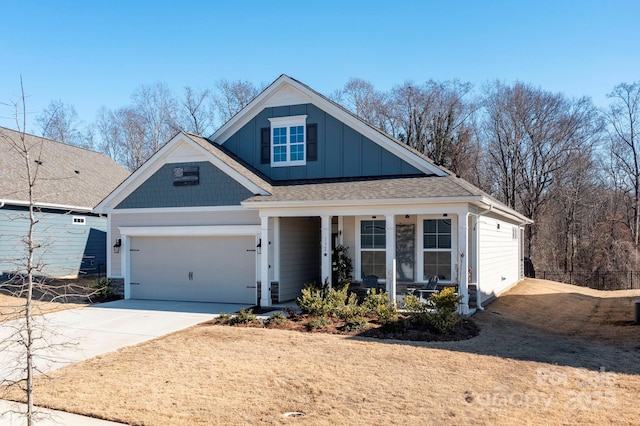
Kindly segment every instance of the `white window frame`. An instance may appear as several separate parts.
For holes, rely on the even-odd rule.
[[[72,219],[72,224],[75,225],[86,225],[86,217],[80,216],[73,216]]]
[[[373,218],[370,216],[365,216],[361,217],[358,217],[356,221],[356,233],[355,237],[356,241],[356,253],[357,251],[355,270],[356,276],[359,281],[362,277],[362,251],[377,251],[386,253],[386,240],[385,243],[385,248],[362,248],[361,239],[361,227],[363,221],[381,221],[385,222],[385,236],[386,234],[386,220],[383,215],[383,217],[379,217]],[[382,283],[386,282],[386,274],[383,276],[379,276],[378,282]]]
[[[296,116],[292,116],[269,118],[271,124],[270,135],[270,150],[271,166],[276,167],[289,166],[306,165],[307,148],[306,145],[306,123],[307,115],[300,115]],[[286,147],[286,161],[275,161],[274,142],[274,128],[286,128],[286,142],[284,146]],[[303,141],[294,143],[303,145],[304,154],[302,160],[291,160],[291,128],[301,126],[303,130]]]
[[[442,215],[422,215],[417,217],[416,244],[417,253],[416,260],[416,269],[417,267],[416,280],[419,282],[426,282],[430,278],[424,276],[424,253],[438,251],[436,252],[450,251],[451,255],[451,259],[450,280],[440,280],[446,283],[455,282],[457,279],[455,272],[456,272],[456,266],[457,258],[456,254],[458,249],[458,223],[456,215],[451,214],[446,217]],[[436,220],[438,219],[446,219],[451,220],[451,249],[443,249],[439,248],[435,249],[424,249],[424,220]]]

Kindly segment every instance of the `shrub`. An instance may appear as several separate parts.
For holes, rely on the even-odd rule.
[[[330,322],[327,318],[323,316],[319,316],[312,319],[308,322],[307,327],[310,330],[316,330],[321,329],[326,327]]]
[[[105,277],[102,277],[88,285],[92,289],[96,299],[101,300],[108,300],[115,296],[115,290],[112,284],[112,281]]]
[[[296,300],[297,305],[300,307],[303,313],[315,316],[320,316],[326,314],[326,305],[323,290],[313,285],[307,285],[302,289],[301,294]]]
[[[354,316],[348,319],[350,320],[345,321],[344,330],[347,331],[355,331],[364,329],[368,327],[368,321],[364,317],[360,316]]]
[[[434,329],[441,334],[445,334],[452,330],[461,320],[461,318],[458,312],[458,306],[462,296],[456,295],[453,287],[448,287],[437,293],[431,295],[428,302],[433,306],[434,312],[431,318],[431,324]]]
[[[231,323],[235,325],[244,325],[254,323],[257,319],[256,315],[253,314],[252,309],[241,309],[236,316],[232,317]]]
[[[280,312],[274,312],[268,319],[268,325],[278,325],[284,323],[287,319],[287,318],[284,313]]]
[[[358,304],[358,299],[355,293],[350,294],[347,298],[346,293],[346,287],[344,291],[345,300],[344,300],[335,307],[335,316],[343,320],[348,323],[353,320],[358,318],[362,318],[366,312],[366,308]],[[335,299],[339,302],[344,292],[340,291],[339,291],[340,296]]]
[[[458,312],[458,306],[462,296],[455,295],[455,291],[453,287],[448,287],[437,293],[432,294],[424,303],[415,294],[408,294],[404,296],[404,305],[406,310],[410,313],[413,323],[421,327],[426,326],[441,334],[445,334],[450,331],[460,322],[461,318]]]
[[[294,321],[298,320],[301,316],[296,309],[288,306],[282,307],[282,311],[287,318]]]
[[[337,277],[337,281],[334,286],[339,289],[348,288],[352,280],[353,264],[348,252],[348,246],[344,245],[339,245],[334,248],[335,258],[335,268]]]
[[[371,289],[369,293],[366,295],[362,305],[364,308],[367,314],[377,316],[379,320],[385,321],[394,320],[397,316],[397,309],[395,303],[392,302],[387,291],[382,290],[376,291],[376,289]]]

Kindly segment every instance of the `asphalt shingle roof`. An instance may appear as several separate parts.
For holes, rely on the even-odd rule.
[[[106,155],[79,147],[65,144],[33,135],[25,134],[25,143],[27,147],[32,172],[38,172],[34,189],[34,202],[39,203],[54,204],[79,207],[94,207],[129,175],[128,171],[119,165]],[[13,143],[21,144],[21,133],[0,126],[0,200],[12,200],[28,202],[28,184],[25,159],[14,147]]]

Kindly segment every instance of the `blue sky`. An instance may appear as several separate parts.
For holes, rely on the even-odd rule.
[[[157,1],[82,0],[30,1],[0,0],[0,103],[19,99],[19,80],[22,76],[27,97],[28,129],[33,129],[35,116],[54,99],[73,105],[84,122],[93,122],[99,107],[117,108],[128,104],[130,96],[138,85],[163,82],[178,93],[186,84],[196,88],[213,88],[219,78],[269,83],[284,72],[326,95],[342,87],[351,76],[369,80],[377,89],[387,90],[409,79],[419,83],[431,79],[442,81],[456,78],[473,83],[478,93],[484,83],[497,79],[507,82],[518,80],[575,97],[589,95],[599,107],[607,104],[606,94],[618,83],[640,81],[640,0],[438,1],[332,1]],[[0,108],[0,125],[12,127],[8,108]]]

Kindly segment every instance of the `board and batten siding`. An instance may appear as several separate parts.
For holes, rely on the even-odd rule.
[[[51,210],[43,210],[35,215],[38,222],[35,226],[34,241],[39,247],[34,251],[34,262],[39,266],[35,272],[36,275],[60,278],[66,277],[71,278],[86,274],[104,274],[106,270],[106,218],[84,213],[74,213]],[[25,271],[27,259],[27,246],[25,241],[29,226],[29,212],[25,207],[5,206],[0,211],[0,275],[21,271]],[[84,224],[74,224],[74,218],[83,218]]]
[[[201,211],[186,211],[182,210],[147,213],[142,209],[138,212],[120,212],[115,209],[110,216],[111,224],[110,247],[112,247],[117,239],[122,238],[119,232],[118,227],[144,227],[187,226],[244,225],[260,225],[260,219],[257,211],[243,209],[238,206],[238,210],[226,211],[205,210]],[[122,277],[123,273],[121,269],[121,257],[124,253],[119,254],[111,253],[111,260],[109,276],[116,277]]]
[[[115,209],[180,207],[221,206],[239,205],[244,200],[254,195],[254,194],[232,178],[209,162],[202,161],[200,162],[170,163],[163,166],[119,204]],[[199,173],[199,181],[198,185],[174,186],[173,181],[173,169],[177,167],[194,167],[198,167]]]
[[[519,281],[520,261],[519,256],[520,234],[518,225],[486,216],[482,216],[477,224],[480,228],[479,235],[479,279],[482,302],[492,299],[514,285]]]
[[[314,283],[321,285],[317,282],[321,274],[320,218],[315,217],[311,218],[305,217],[301,218],[280,218],[280,270],[279,301],[292,300],[299,296],[304,285]]]
[[[417,169],[329,114],[312,104],[267,107],[222,144],[228,149],[265,175],[274,180],[318,179],[323,178],[366,177],[397,175],[410,175],[423,174]],[[305,165],[299,166],[273,167],[269,164],[261,164],[261,129],[270,127],[269,118],[292,116],[307,115],[307,124],[317,124],[317,161],[307,161]]]

